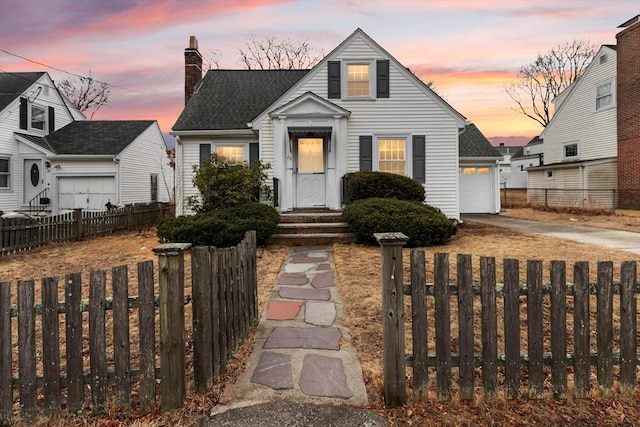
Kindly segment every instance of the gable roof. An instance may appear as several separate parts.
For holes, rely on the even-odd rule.
[[[209,70],[203,79],[198,84],[196,90],[172,128],[173,131],[202,130],[247,129],[247,124],[270,105],[310,71],[308,70]]]
[[[4,110],[10,103],[23,94],[26,90],[40,79],[46,72],[2,72],[0,75],[0,111]]]
[[[465,131],[459,135],[459,157],[486,157],[501,158],[502,156],[475,125],[472,123],[465,126]]]
[[[325,64],[336,56],[356,38],[360,36],[364,38],[367,43],[382,56],[389,59],[395,66],[397,70],[407,78],[414,81],[417,87],[430,96],[433,100],[458,121],[460,128],[466,124],[466,117],[462,115],[423,82],[376,42],[359,27],[354,32],[345,39],[336,47],[316,64],[295,86],[303,84],[314,77],[323,68]],[[295,91],[296,87],[293,86],[283,93],[281,98],[286,96],[289,92]],[[270,106],[269,110],[278,107],[277,102],[275,102],[280,100],[276,98]],[[260,111],[261,115],[270,111]]]
[[[156,122],[152,120],[139,120],[137,121],[78,121],[72,122],[55,132],[45,137],[47,143],[56,154],[63,155],[117,155],[150,126]]]

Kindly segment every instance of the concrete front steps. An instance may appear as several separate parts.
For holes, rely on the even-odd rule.
[[[304,245],[325,245],[333,243],[349,243],[357,241],[355,235],[349,231],[348,224],[343,221],[341,212],[320,208],[314,208],[310,209],[299,209],[281,214],[281,221],[276,230],[269,240],[269,244]]]

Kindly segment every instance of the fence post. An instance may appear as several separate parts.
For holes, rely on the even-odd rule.
[[[82,218],[83,220],[82,209],[80,208],[76,208],[73,213],[75,228],[75,240],[81,240],[83,236],[83,223]]]
[[[382,259],[382,304],[383,326],[383,360],[385,404],[389,407],[399,406],[406,401],[405,380],[404,309],[402,248],[409,238],[401,233],[373,233],[381,247]]]
[[[152,250],[158,256],[159,286],[160,326],[160,374],[161,408],[165,411],[181,408],[186,395],[184,313],[184,252],[190,248],[192,244],[184,243],[172,243],[160,245]]]

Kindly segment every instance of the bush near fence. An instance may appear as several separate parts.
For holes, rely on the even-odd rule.
[[[20,410],[20,421],[30,423],[40,414],[59,416],[65,407],[69,416],[90,410],[94,416],[111,409],[121,411],[136,408],[138,412],[149,413],[155,411],[157,388],[162,411],[181,407],[186,396],[186,369],[192,365],[196,392],[202,393],[209,389],[258,319],[257,306],[256,244],[255,231],[249,231],[239,245],[231,248],[197,247],[191,249],[191,296],[185,296],[184,269],[184,254],[189,244],[165,244],[153,250],[158,256],[157,274],[158,282],[154,284],[154,266],[151,260],[137,265],[137,295],[129,295],[129,274],[126,266],[112,268],[111,275],[113,295],[107,296],[107,271],[92,270],[88,284],[89,299],[82,299],[83,286],[80,272],[64,276],[64,301],[58,301],[58,277],[41,279],[41,302],[36,302],[35,280],[19,281],[14,289],[12,282],[0,282],[0,426],[14,422],[14,407]],[[185,331],[192,331],[193,351],[186,353]],[[185,307],[191,305],[192,325],[185,324]],[[133,349],[130,342],[139,342],[139,347]],[[17,343],[12,342],[13,333],[17,334]],[[17,293],[17,304],[11,303]],[[138,364],[132,367],[131,358]],[[156,285],[160,292],[154,295]]]
[[[0,219],[0,256],[45,245],[52,242],[63,242],[83,239],[117,231],[128,231],[156,225],[162,218],[174,216],[174,210],[175,206],[167,203],[153,203],[149,204],[136,204],[106,211],[95,212],[78,209],[65,214],[41,218],[23,219]]]
[[[542,284],[542,261],[528,260],[526,284],[520,281],[518,260],[504,260],[504,284],[496,284],[495,258],[480,257],[480,284],[472,283],[471,255],[458,255],[456,259],[457,283],[449,283],[449,254],[436,253],[433,266],[434,284],[426,284],[424,250],[411,251],[411,284],[404,286],[402,275],[402,249],[406,237],[395,232],[376,235],[382,247],[384,396],[388,406],[400,405],[406,401],[406,367],[413,367],[413,391],[419,397],[427,397],[428,367],[436,367],[435,389],[440,399],[451,400],[453,392],[453,369],[458,368],[457,387],[461,400],[473,400],[476,392],[475,369],[480,367],[483,396],[492,398],[498,394],[500,384],[504,384],[504,396],[509,399],[523,398],[525,382],[528,398],[543,399],[547,378],[545,367],[551,370],[551,390],[554,398],[567,399],[571,390],[576,398],[592,397],[591,382],[592,366],[595,370],[599,395],[608,396],[614,393],[614,378],[618,378],[619,389],[623,394],[635,395],[638,391],[638,365],[640,361],[637,338],[637,295],[640,291],[637,279],[637,261],[621,262],[621,283],[613,283],[613,262],[598,262],[595,284],[590,280],[588,262],[577,262],[573,267],[573,283],[567,283],[567,267],[563,261],[552,261],[551,266],[551,284]],[[411,336],[412,355],[405,355],[405,339],[404,310],[403,294],[411,296]],[[427,319],[426,298],[434,298],[435,319]],[[457,337],[452,336],[452,309],[457,299]],[[435,333],[435,354],[428,354],[427,337]],[[479,323],[480,344],[475,342],[474,322]],[[503,326],[504,343],[498,341],[499,320]],[[550,312],[548,326],[542,321],[546,309]],[[619,295],[619,306],[614,306],[614,294]],[[591,340],[594,331],[596,336],[595,353]],[[620,319],[614,328],[613,311]],[[522,327],[526,327],[526,339],[521,339]],[[573,353],[568,352],[568,341],[573,343]],[[497,307],[502,307],[503,317],[499,319]],[[434,331],[427,331],[427,324],[434,324]],[[479,310],[475,308],[476,296],[480,299]],[[614,375],[613,365],[618,365],[619,373]],[[595,296],[595,308],[589,305]],[[572,319],[567,319],[567,313],[573,313]],[[504,349],[504,354],[497,353],[500,347]],[[568,332],[570,322],[574,328]]]

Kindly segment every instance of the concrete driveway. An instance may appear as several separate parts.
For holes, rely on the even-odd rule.
[[[488,214],[463,214],[461,218],[463,222],[467,221],[486,224],[515,230],[526,233],[535,233],[564,239],[582,243],[586,243],[629,252],[640,256],[640,233],[612,230],[582,226],[567,225],[510,218],[498,215]]]

